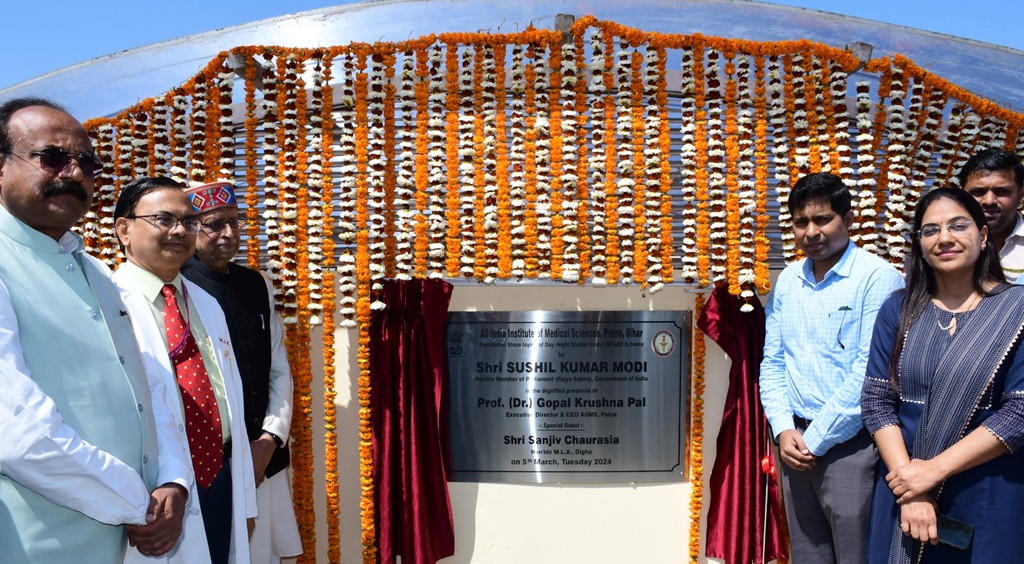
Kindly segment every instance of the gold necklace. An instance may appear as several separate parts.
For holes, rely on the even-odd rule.
[[[982,297],[980,293],[975,293],[973,298],[967,308],[959,312],[954,312],[950,311],[951,316],[951,320],[948,325],[943,325],[940,320],[939,315],[939,310],[941,309],[933,300],[933,314],[937,325],[941,330],[946,332],[951,336],[956,333],[958,324],[956,313],[970,313],[976,306]]]

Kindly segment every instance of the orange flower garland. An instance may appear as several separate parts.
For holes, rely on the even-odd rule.
[[[259,265],[260,244],[259,239],[259,194],[257,161],[258,157],[256,147],[257,138],[256,133],[259,126],[259,121],[256,116],[256,101],[255,94],[258,62],[252,57],[248,55],[245,59],[245,106],[246,116],[244,124],[245,139],[244,143],[245,151],[244,155],[246,187],[246,244],[248,265],[255,270]]]
[[[704,471],[703,462],[703,436],[704,432],[703,419],[703,396],[705,389],[705,348],[704,333],[697,324],[705,305],[703,295],[698,293],[694,298],[692,347],[691,404],[690,463],[690,504],[689,556],[692,563],[699,562],[700,552],[700,528],[704,485],[703,478]]]

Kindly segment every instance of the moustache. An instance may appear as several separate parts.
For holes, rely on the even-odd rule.
[[[44,198],[62,195],[70,195],[80,200],[84,203],[88,202],[89,197],[83,186],[80,183],[70,179],[57,179],[45,185],[43,191]]]

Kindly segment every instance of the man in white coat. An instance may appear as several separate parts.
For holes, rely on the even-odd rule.
[[[128,259],[114,274],[114,281],[135,324],[135,331],[149,372],[160,377],[171,394],[177,425],[185,429],[196,483],[189,495],[198,500],[201,511],[186,512],[182,545],[210,547],[208,556],[213,563],[249,563],[248,528],[257,514],[253,465],[245,428],[241,384],[224,315],[216,300],[202,289],[180,277],[179,268],[194,251],[199,222],[181,185],[168,178],[140,178],[123,187],[114,211],[115,231]],[[195,560],[183,555],[169,560],[190,564]]]

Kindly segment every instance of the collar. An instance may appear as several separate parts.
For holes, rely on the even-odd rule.
[[[197,256],[193,255],[184,263],[183,270],[188,269],[193,271],[201,277],[226,285],[231,277],[231,272],[236,266],[232,263],[228,263],[228,273],[220,272],[213,269],[201,261]]]
[[[851,239],[838,262],[822,277],[821,282],[816,281],[813,271],[813,261],[807,258],[803,259],[802,267],[800,270],[801,276],[805,282],[812,286],[825,282],[833,275],[844,277],[849,277],[852,273],[854,260],[853,255],[857,247]]]
[[[126,261],[119,266],[118,271],[123,271],[124,275],[131,284],[141,292],[144,297],[152,303],[160,304],[162,308],[163,300],[161,291],[166,282],[151,272],[141,267],[130,261]],[[170,283],[174,286],[178,296],[183,296],[182,286],[183,282],[179,272]]]
[[[55,241],[50,237],[32,228],[11,214],[4,206],[0,205],[0,231],[22,245],[39,252],[53,254],[67,254],[82,250],[84,246],[83,239],[78,235],[70,231],[65,232],[59,241]]]
[[[1024,218],[1018,212],[1015,227],[1004,243],[1003,250],[1011,246],[1011,240],[1015,239],[1024,238]]]

